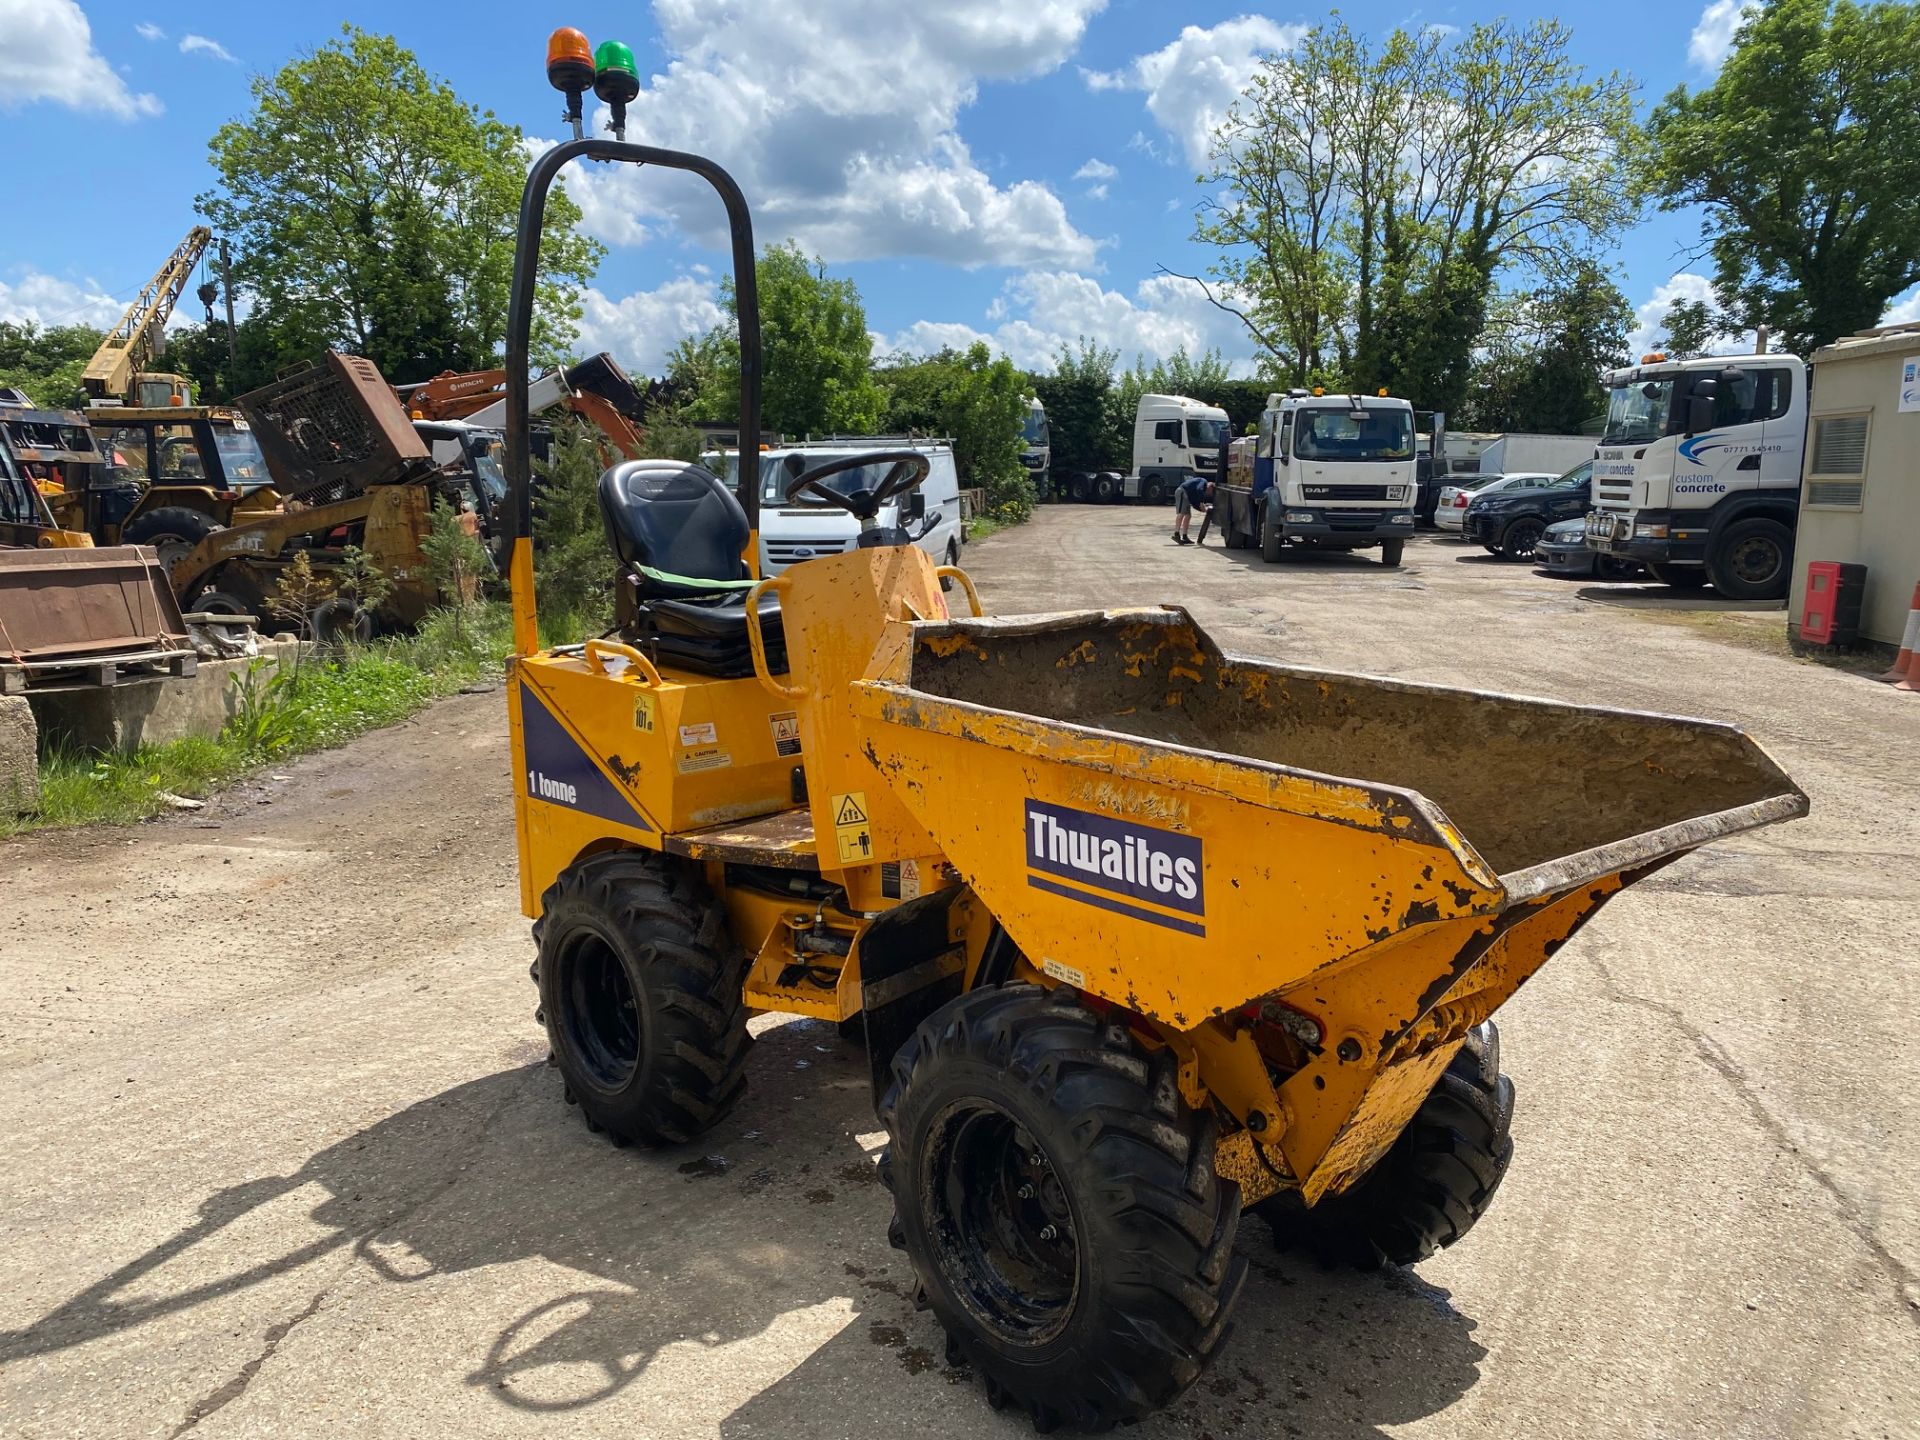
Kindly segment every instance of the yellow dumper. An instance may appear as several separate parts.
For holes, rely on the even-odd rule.
[[[599,492],[621,586],[615,635],[541,650],[533,604],[525,398],[508,392],[517,654],[509,686],[522,904],[535,923],[539,1007],[568,1099],[616,1142],[682,1143],[725,1115],[749,1080],[747,1014],[774,1010],[857,1024],[872,1054],[896,1244],[905,1249],[950,1352],[1042,1428],[1100,1429],[1150,1413],[1188,1386],[1222,1345],[1245,1266],[1233,1253],[1242,1206],[1266,1201],[1277,1225],[1368,1259],[1412,1263],[1462,1235],[1486,1209],[1511,1157],[1512,1086],[1501,1077],[1491,1013],[1619,889],[1707,840],[1805,813],[1806,798],[1748,737],[1723,725],[1327,673],[1223,654],[1183,611],[1164,607],[988,619],[967,578],[909,544],[925,457],[911,451],[844,458],[809,471],[757,465],[759,336],[751,234],[740,192],[711,161],[623,142],[577,138],[536,161],[524,201],[506,368],[524,371],[542,204],[559,169],[581,155],[693,171],[720,191],[733,230],[744,409],[737,490],[697,465],[636,460],[607,471]],[[755,579],[757,496],[771,478],[792,504],[838,505],[860,519],[858,546]],[[1584,757],[1546,791],[1512,785],[1543,753]],[[878,523],[895,499],[904,529]]]

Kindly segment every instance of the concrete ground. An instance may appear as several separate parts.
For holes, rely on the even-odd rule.
[[[428,1436],[1016,1437],[1025,1423],[988,1411],[978,1382],[950,1373],[886,1229],[862,1060],[823,1026],[765,1021],[745,1103],[719,1131],[685,1152],[614,1151],[564,1108],[532,1012],[527,927],[516,910],[502,699],[470,695],[228,796],[198,815],[126,830],[42,835],[0,846],[13,900],[0,939],[0,1427],[7,1437]],[[1448,541],[1419,540],[1398,572],[1343,558],[1267,567],[1246,554],[1172,547],[1165,511],[1058,508],[969,550],[966,563],[999,611],[1165,600],[1189,605],[1226,646],[1312,664],[1730,719],[1754,731],[1813,797],[1812,817],[1701,851],[1609,906],[1502,1014],[1505,1060],[1518,1085],[1517,1161],[1492,1213],[1464,1243],[1411,1272],[1321,1273],[1246,1223],[1240,1246],[1254,1267],[1232,1343],[1196,1390],[1137,1433],[1158,1436],[1910,1436],[1920,1415],[1920,698],[1724,639],[1742,623],[1774,635],[1780,618],[1662,612],[1651,591],[1551,581]],[[1544,754],[1512,787],[1548,786],[1580,756]]]

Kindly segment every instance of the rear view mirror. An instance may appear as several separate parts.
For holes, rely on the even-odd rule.
[[[1710,429],[1714,423],[1716,404],[1715,396],[1709,395],[1702,395],[1695,393],[1688,402],[1687,434],[1696,434]]]
[[[916,490],[905,497],[903,504],[903,521],[913,521],[922,518],[926,509],[926,498],[923,492]]]

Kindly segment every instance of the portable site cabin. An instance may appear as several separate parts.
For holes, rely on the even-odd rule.
[[[1860,633],[1863,639],[1899,645],[1920,570],[1920,323],[1863,332],[1817,350],[1811,360],[1809,431],[1805,450],[1789,615],[1789,627],[1796,634],[1805,610],[1809,561],[1860,562],[1868,567]]]

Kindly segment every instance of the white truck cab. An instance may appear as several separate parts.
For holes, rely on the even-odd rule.
[[[1607,421],[1596,452],[1588,544],[1599,552],[1639,560],[1659,582],[1688,589],[1710,582],[1730,599],[1774,599],[1787,595],[1807,422],[1807,369],[1799,358],[1785,354],[1714,356],[1678,361],[1650,353],[1639,365],[1609,372]]]
[[[916,451],[929,458],[930,472],[917,489],[882,508],[877,518],[880,526],[901,526],[938,564],[957,565],[966,534],[961,517],[959,482],[951,441],[922,438],[873,436],[798,442],[761,451],[760,573],[775,576],[793,564],[855,548],[860,523],[847,512],[833,507],[789,505],[784,498],[794,459],[809,469],[865,451]],[[845,493],[874,486],[888,467],[882,465],[845,470],[822,482]],[[728,451],[723,471],[711,455],[705,463],[732,483],[737,479],[738,451]]]
[[[1027,413],[1023,423],[1021,462],[1034,486],[1036,498],[1046,498],[1050,492],[1050,427],[1044,406],[1038,398],[1028,398]]]
[[[1413,528],[1417,489],[1414,414],[1407,399],[1377,395],[1319,393],[1298,389],[1270,397],[1262,416],[1250,491],[1228,493],[1227,544],[1258,543],[1267,562],[1279,561],[1289,546],[1349,550],[1378,547],[1387,566],[1398,566]]]
[[[1132,472],[1123,481],[1123,496],[1157,503],[1169,499],[1179,484],[1198,473],[1217,481],[1220,449],[1231,438],[1229,418],[1225,410],[1186,397],[1152,393],[1141,396],[1136,412]]]

